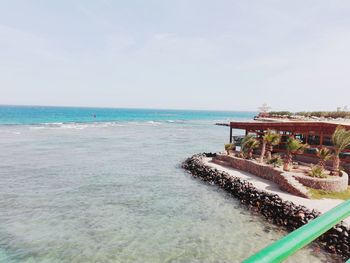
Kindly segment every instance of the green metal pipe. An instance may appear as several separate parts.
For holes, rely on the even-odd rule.
[[[336,207],[323,214],[279,240],[268,246],[249,258],[242,262],[247,263],[274,263],[281,262],[294,253],[303,247],[307,245],[327,231],[337,224],[346,218],[350,216],[350,199],[342,203]]]

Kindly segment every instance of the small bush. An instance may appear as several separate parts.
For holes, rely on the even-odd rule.
[[[316,166],[312,166],[310,172],[309,170],[308,176],[312,177],[321,178],[326,178],[328,177],[323,167],[322,167],[318,165],[314,165]]]
[[[237,153],[235,156],[239,158],[245,159],[247,156],[243,153],[245,152],[240,151],[242,152]]]
[[[268,115],[275,117],[273,116],[279,117],[277,116],[283,117],[287,116],[289,117],[294,113],[287,111],[272,111],[268,113],[270,114]]]
[[[321,111],[305,112],[307,111],[292,113],[293,112],[283,111],[273,111],[269,112],[269,115],[273,117],[289,117],[293,115],[305,117],[309,117],[328,118],[342,118],[349,119],[350,117],[350,112],[348,111],[342,110],[344,111]]]
[[[279,167],[283,165],[283,161],[281,157],[279,156],[274,156],[269,160],[267,160],[267,164],[270,164],[274,166],[275,167]]]
[[[225,144],[225,150],[227,153],[228,154],[233,151],[235,150],[235,145],[232,143],[228,143],[230,144]]]

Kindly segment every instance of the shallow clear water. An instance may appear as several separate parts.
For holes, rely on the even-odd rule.
[[[0,262],[188,262],[239,262],[267,244],[281,237],[284,233],[246,210],[237,201],[221,190],[193,178],[180,168],[181,160],[195,153],[221,150],[228,137],[227,128],[212,125],[214,121],[156,122],[141,121],[137,122],[49,125],[30,125],[0,126]],[[307,248],[292,257],[288,262],[317,262],[326,261],[325,255],[313,253],[311,248]]]

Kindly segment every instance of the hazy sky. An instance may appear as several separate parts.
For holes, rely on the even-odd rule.
[[[350,1],[324,0],[263,1],[230,0],[116,0],[92,1],[0,0],[0,104],[59,105],[159,108],[215,109],[222,110],[254,110],[265,101],[274,109],[301,110],[334,109],[338,106],[350,105]]]

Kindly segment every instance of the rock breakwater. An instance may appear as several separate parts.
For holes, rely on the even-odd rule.
[[[291,202],[282,200],[278,195],[269,193],[258,189],[252,184],[239,178],[232,176],[225,172],[206,166],[203,161],[203,157],[215,157],[216,153],[205,153],[195,155],[187,159],[183,162],[182,167],[189,172],[193,176],[207,182],[212,185],[216,185],[228,192],[249,208],[265,217],[268,221],[280,226],[289,231],[293,231],[321,214],[318,211],[309,209],[303,206],[297,205]],[[328,231],[315,241],[325,250],[331,253],[340,255],[344,259],[350,258],[350,231],[347,226],[341,223]]]

